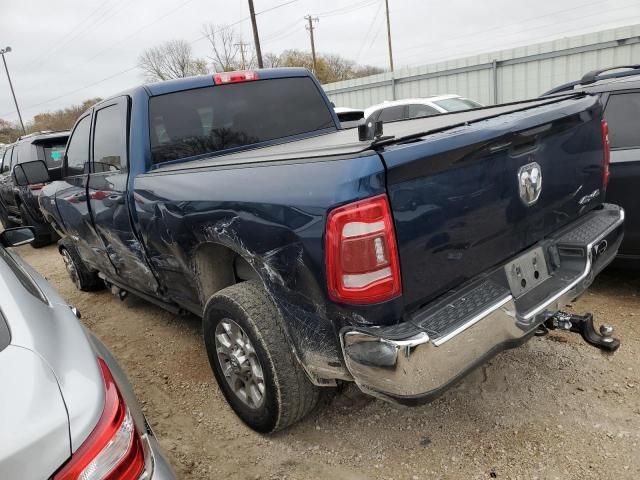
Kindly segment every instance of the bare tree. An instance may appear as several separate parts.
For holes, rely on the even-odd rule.
[[[332,81],[337,81],[346,80],[354,77],[356,65],[354,61],[346,59],[338,54],[327,54],[322,56],[327,65],[328,72],[331,72]]]
[[[361,65],[355,67],[354,74],[354,78],[364,77],[377,74],[384,73],[386,70],[380,67],[369,65]]]
[[[209,23],[203,25],[202,31],[210,43],[211,49],[211,54],[209,57],[212,62],[215,71],[220,72],[241,69],[256,68],[257,64],[255,50],[252,44],[244,42],[241,36],[230,26]]]
[[[282,66],[281,55],[278,55],[271,52],[267,52],[267,53],[263,55],[263,64],[265,68],[276,68]]]
[[[149,48],[143,52],[138,61],[138,65],[143,71],[148,80],[152,81],[165,80],[176,78],[180,78],[207,73],[206,60],[193,58],[191,45],[183,40],[170,40],[156,47]]]

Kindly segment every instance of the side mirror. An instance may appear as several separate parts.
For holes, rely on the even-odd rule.
[[[4,230],[0,235],[0,244],[5,247],[14,247],[29,244],[35,239],[34,229],[31,227],[17,227]]]
[[[23,186],[46,183],[50,181],[49,171],[48,170],[45,162],[41,160],[22,163],[15,166],[12,173],[12,178],[16,186]]]

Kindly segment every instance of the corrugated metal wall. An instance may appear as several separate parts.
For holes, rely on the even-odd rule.
[[[535,97],[557,85],[578,79],[587,71],[618,65],[640,64],[640,25],[634,25],[537,44],[413,68],[397,70],[394,75],[387,73],[324,85],[324,89],[336,106],[363,108],[388,100],[448,93],[456,93],[485,104],[500,103]]]

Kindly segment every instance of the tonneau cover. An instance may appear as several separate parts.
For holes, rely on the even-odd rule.
[[[288,141],[280,144],[240,151],[226,154],[222,153],[201,159],[162,165],[155,170],[165,172],[176,170],[248,163],[354,155],[371,149],[375,144],[371,141],[358,141],[358,129],[347,129],[327,133],[295,141]],[[500,115],[563,101],[578,95],[574,94],[569,96],[529,100],[496,106],[389,123],[384,124],[383,136],[392,136],[394,141],[422,135],[467,123],[490,118]]]

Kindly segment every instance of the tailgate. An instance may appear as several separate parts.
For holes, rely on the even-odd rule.
[[[387,186],[395,223],[401,266],[405,307],[411,310],[512,257],[601,203],[602,199],[603,151],[601,126],[602,110],[597,97],[563,99],[555,103],[497,116],[426,136],[410,143],[388,146],[381,154],[387,169]]]

